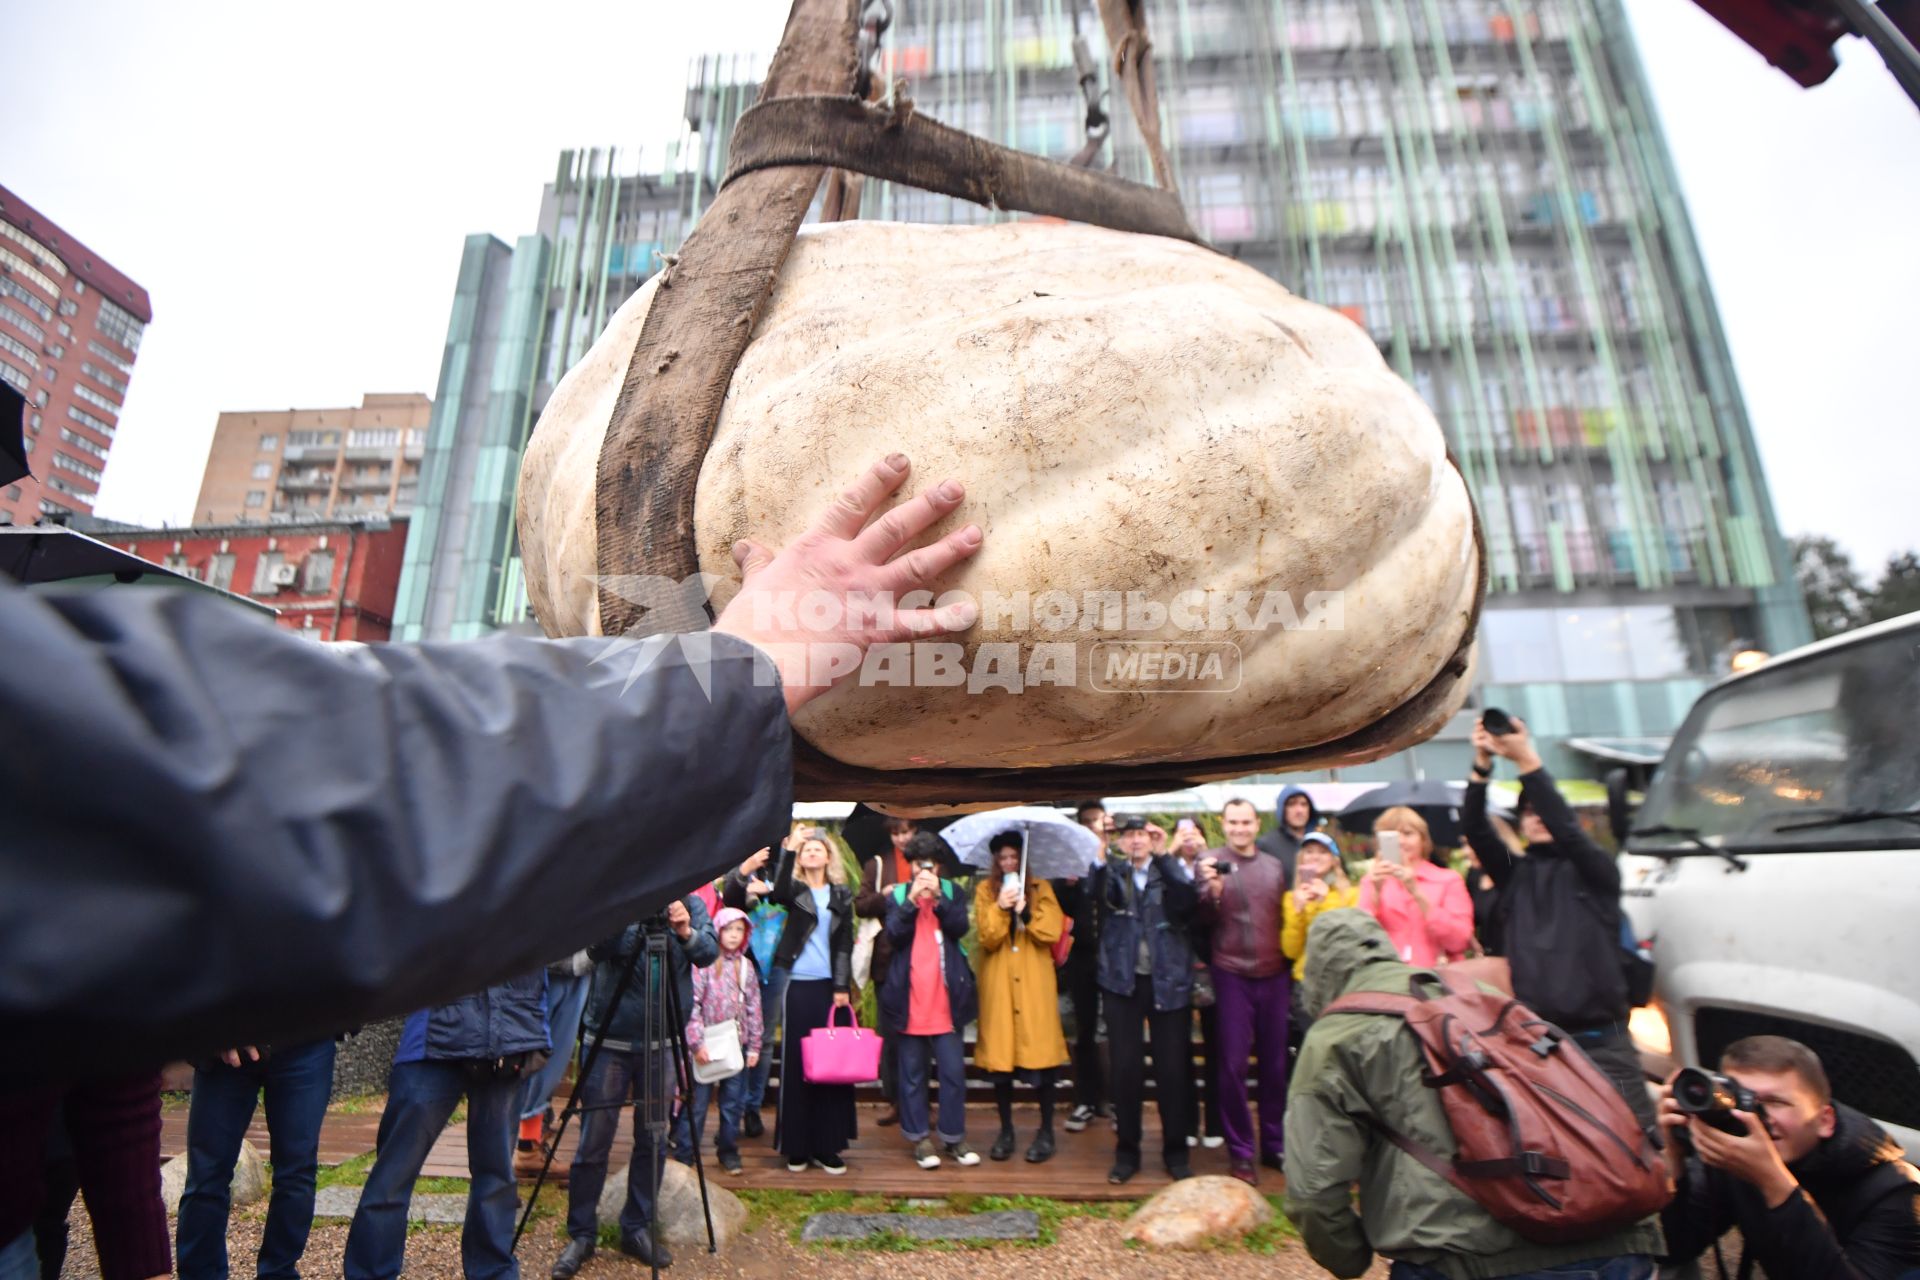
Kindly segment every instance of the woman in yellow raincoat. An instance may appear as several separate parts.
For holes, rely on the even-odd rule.
[[[1069,1060],[1060,1022],[1053,945],[1063,934],[1064,916],[1052,886],[1046,880],[1020,879],[1022,845],[1018,833],[1007,832],[993,838],[990,846],[994,873],[982,879],[976,890],[975,917],[980,962],[978,976],[979,1016],[975,1063],[993,1078],[1001,1128],[989,1154],[995,1162],[1010,1159],[1016,1144],[1012,1121],[1012,1086],[1016,1071],[1035,1085],[1041,1107],[1041,1126],[1024,1156],[1028,1162],[1043,1163],[1055,1153],[1052,1092],[1056,1070]]]

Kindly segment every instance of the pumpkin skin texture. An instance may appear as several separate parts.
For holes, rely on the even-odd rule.
[[[913,460],[907,494],[951,475],[967,485],[967,501],[914,545],[973,521],[985,531],[984,548],[940,584],[979,598],[1036,602],[1027,623],[993,606],[959,642],[966,670],[978,669],[984,645],[1019,645],[1015,672],[1025,675],[1035,644],[1072,645],[1074,684],[1028,683],[1021,690],[848,682],[800,708],[795,730],[830,758],[871,770],[1187,762],[1204,778],[1206,761],[1319,747],[1373,725],[1434,681],[1467,641],[1483,588],[1470,498],[1431,413],[1357,325],[1223,256],[1173,240],[1049,222],[956,227],[854,221],[806,228],[798,237],[731,383],[696,489],[695,534],[701,572],[717,576],[716,610],[739,589],[730,547],[743,536],[777,548],[799,535],[872,460],[897,449]],[[595,478],[599,450],[657,279],[624,304],[586,357],[562,379],[529,442],[522,471],[519,520],[525,579],[535,612],[550,635],[597,634]],[[1200,629],[1120,614],[1120,629],[1057,624],[1065,610],[1048,592],[1062,592],[1084,616],[1087,592],[1115,592],[1166,605],[1186,592],[1251,593],[1244,613],[1199,611]],[[1182,687],[1108,672],[1115,643],[1233,645],[1239,678]],[[1425,740],[1465,701],[1470,671],[1413,723],[1358,753],[1330,748],[1320,765],[1358,763]],[[1268,592],[1285,593],[1288,610],[1248,630]]]

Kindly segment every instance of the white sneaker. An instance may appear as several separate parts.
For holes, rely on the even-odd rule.
[[[1193,1135],[1188,1135],[1186,1140],[1189,1148],[1193,1148],[1199,1145],[1200,1139]]]
[[[1225,1141],[1223,1136],[1210,1134],[1203,1137],[1201,1141],[1203,1147],[1210,1150],[1222,1147]]]
[[[812,1163],[830,1176],[843,1176],[847,1171],[847,1166],[840,1157],[827,1157],[813,1160]]]
[[[916,1143],[913,1158],[920,1169],[929,1170],[938,1168],[942,1160],[931,1138],[923,1138]]]
[[[976,1166],[981,1163],[980,1154],[963,1141],[944,1145],[944,1153],[957,1164],[966,1167]]]
[[[791,1173],[798,1173],[805,1172],[810,1166],[810,1161],[803,1160],[798,1162],[793,1162],[789,1161],[786,1165],[787,1170]]]

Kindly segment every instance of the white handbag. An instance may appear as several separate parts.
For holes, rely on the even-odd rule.
[[[697,1083],[712,1084],[740,1073],[745,1066],[737,1020],[729,1019],[704,1027],[701,1040],[710,1060],[705,1063],[694,1061],[692,1070]]]

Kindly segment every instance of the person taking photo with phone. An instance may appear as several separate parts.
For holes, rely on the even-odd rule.
[[[1515,996],[1538,1015],[1567,1031],[1621,1092],[1642,1127],[1658,1141],[1654,1111],[1626,1025],[1630,1010],[1621,936],[1621,878],[1616,862],[1585,833],[1536,752],[1524,722],[1489,707],[1475,726],[1472,739],[1475,755],[1462,807],[1463,833],[1501,893],[1501,945],[1510,965]],[[1519,774],[1518,824],[1526,855],[1517,857],[1495,832],[1487,813],[1487,793],[1495,756],[1510,761]]]
[[[1376,855],[1361,885],[1358,905],[1380,921],[1402,961],[1423,969],[1463,954],[1473,935],[1472,907],[1464,879],[1456,872],[1432,861],[1434,846],[1427,822],[1413,809],[1397,805],[1384,811],[1375,822]]]
[[[1021,875],[1021,837],[1011,830],[991,840],[992,872],[982,877],[973,895],[979,943],[980,1017],[974,1062],[992,1078],[1001,1128],[989,1154],[995,1162],[1010,1159],[1017,1144],[1011,1115],[1014,1075],[1023,1074],[1034,1083],[1040,1106],[1040,1124],[1024,1158],[1038,1164],[1052,1158],[1056,1148],[1053,1126],[1053,1087],[1056,1073],[1069,1059],[1062,1029],[1052,947],[1062,936],[1065,916],[1050,882]]]
[[[1302,998],[1308,929],[1324,911],[1357,906],[1360,890],[1348,879],[1334,839],[1322,832],[1311,832],[1301,840],[1296,859],[1295,882],[1284,900],[1280,948],[1291,963],[1292,980],[1289,1029],[1295,1049],[1311,1021]]]
[[[910,863],[908,882],[892,885],[884,894],[887,906],[883,927],[890,942],[889,963],[877,996],[883,1034],[897,1045],[895,1095],[902,1135],[914,1144],[913,1159],[921,1169],[937,1169],[944,1157],[963,1167],[979,1164],[980,1158],[965,1141],[965,1053],[962,1032],[977,1010],[975,978],[960,945],[969,928],[967,898],[956,885],[941,878],[937,859],[926,855]],[[939,1089],[938,1144],[929,1101],[929,1085],[936,1075]]]

